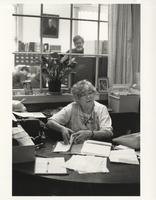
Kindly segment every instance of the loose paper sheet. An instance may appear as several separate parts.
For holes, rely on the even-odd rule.
[[[56,146],[53,151],[54,152],[66,152],[70,150],[72,144],[67,144],[67,145],[63,143],[65,142],[57,142]]]
[[[111,151],[110,156],[110,158],[109,156],[111,162],[125,163],[130,164],[134,164],[138,165],[139,163],[139,162],[136,155],[135,151],[132,149],[128,149],[124,150],[115,150]]]
[[[109,172],[106,165],[107,163],[107,158],[98,157],[92,156],[73,155],[69,160],[65,162],[65,167],[71,169],[78,171],[81,173],[91,173],[102,172],[106,173],[104,172]]]
[[[99,156],[108,157],[110,154],[111,147],[111,143],[103,142],[96,141],[92,140],[89,140],[85,141],[83,146],[81,150],[81,153],[86,153],[88,155],[95,155]]]
[[[69,144],[64,144],[63,140],[62,142],[57,142],[56,146],[53,151],[54,152],[65,152],[69,151],[73,143],[73,136],[71,135],[70,137]]]
[[[35,173],[38,174],[66,174],[67,172],[66,168],[64,166],[64,158],[60,157],[52,158],[44,158],[36,157],[35,164]]]

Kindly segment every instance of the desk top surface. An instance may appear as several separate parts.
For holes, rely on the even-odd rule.
[[[13,166],[13,170],[23,173],[35,176],[42,178],[44,178],[50,181],[55,180],[66,181],[70,182],[89,183],[110,184],[110,183],[117,184],[115,183],[123,184],[128,183],[133,184],[139,184],[140,182],[140,165],[121,164],[119,163],[111,163],[108,158],[107,162],[107,166],[109,170],[109,173],[98,173],[78,174],[78,172],[72,170],[68,170],[68,174],[66,175],[35,175],[34,172],[34,162],[26,163],[14,164]],[[67,160],[72,156],[70,154],[62,153],[53,153],[52,150],[52,145],[55,144],[49,141],[48,141],[45,146],[45,147],[38,150],[37,150],[36,154],[37,156],[48,157],[64,157],[66,161]]]

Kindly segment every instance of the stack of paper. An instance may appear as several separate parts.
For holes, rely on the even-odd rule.
[[[111,143],[105,142],[96,141],[92,140],[86,140],[83,145],[82,150],[81,148],[81,153],[89,155],[93,155],[107,157],[110,155],[111,145]]]
[[[67,172],[66,168],[64,166],[65,162],[63,157],[47,158],[36,157],[35,164],[35,173],[38,174],[66,174]]]
[[[107,165],[107,160],[106,158],[91,156],[74,155],[69,159],[69,160],[65,162],[65,167],[79,172],[80,173],[91,173],[102,172],[104,173],[109,172],[106,165]]]
[[[46,118],[46,116],[41,112],[13,112],[14,114],[20,117],[27,118],[28,117],[41,118]]]
[[[111,162],[125,163],[130,164],[134,164],[138,165],[139,164],[135,151],[132,149],[126,149],[124,150],[115,150],[111,151],[110,156],[109,158]]]
[[[33,140],[32,142],[31,138],[28,134],[22,127],[21,125],[16,126],[18,127],[13,127],[12,130],[12,135],[13,139],[17,140],[19,144],[19,145],[23,146],[34,145]]]

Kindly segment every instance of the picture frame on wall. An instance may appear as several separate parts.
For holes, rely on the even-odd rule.
[[[42,34],[42,37],[49,38],[58,38],[59,32],[59,15],[55,15],[43,14],[43,16],[42,14],[43,18],[41,18]]]
[[[99,78],[98,81],[98,90],[101,94],[102,93],[108,92],[109,85],[108,78]]]

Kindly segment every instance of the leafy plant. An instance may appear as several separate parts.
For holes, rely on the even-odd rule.
[[[70,59],[66,59],[64,62],[62,58],[58,53],[52,53],[54,54],[50,54],[48,60],[43,54],[41,58],[42,62],[42,70],[45,70],[48,75],[50,81],[51,80],[60,80],[60,81],[67,75],[72,71],[75,66],[76,62],[75,63],[75,58]]]

